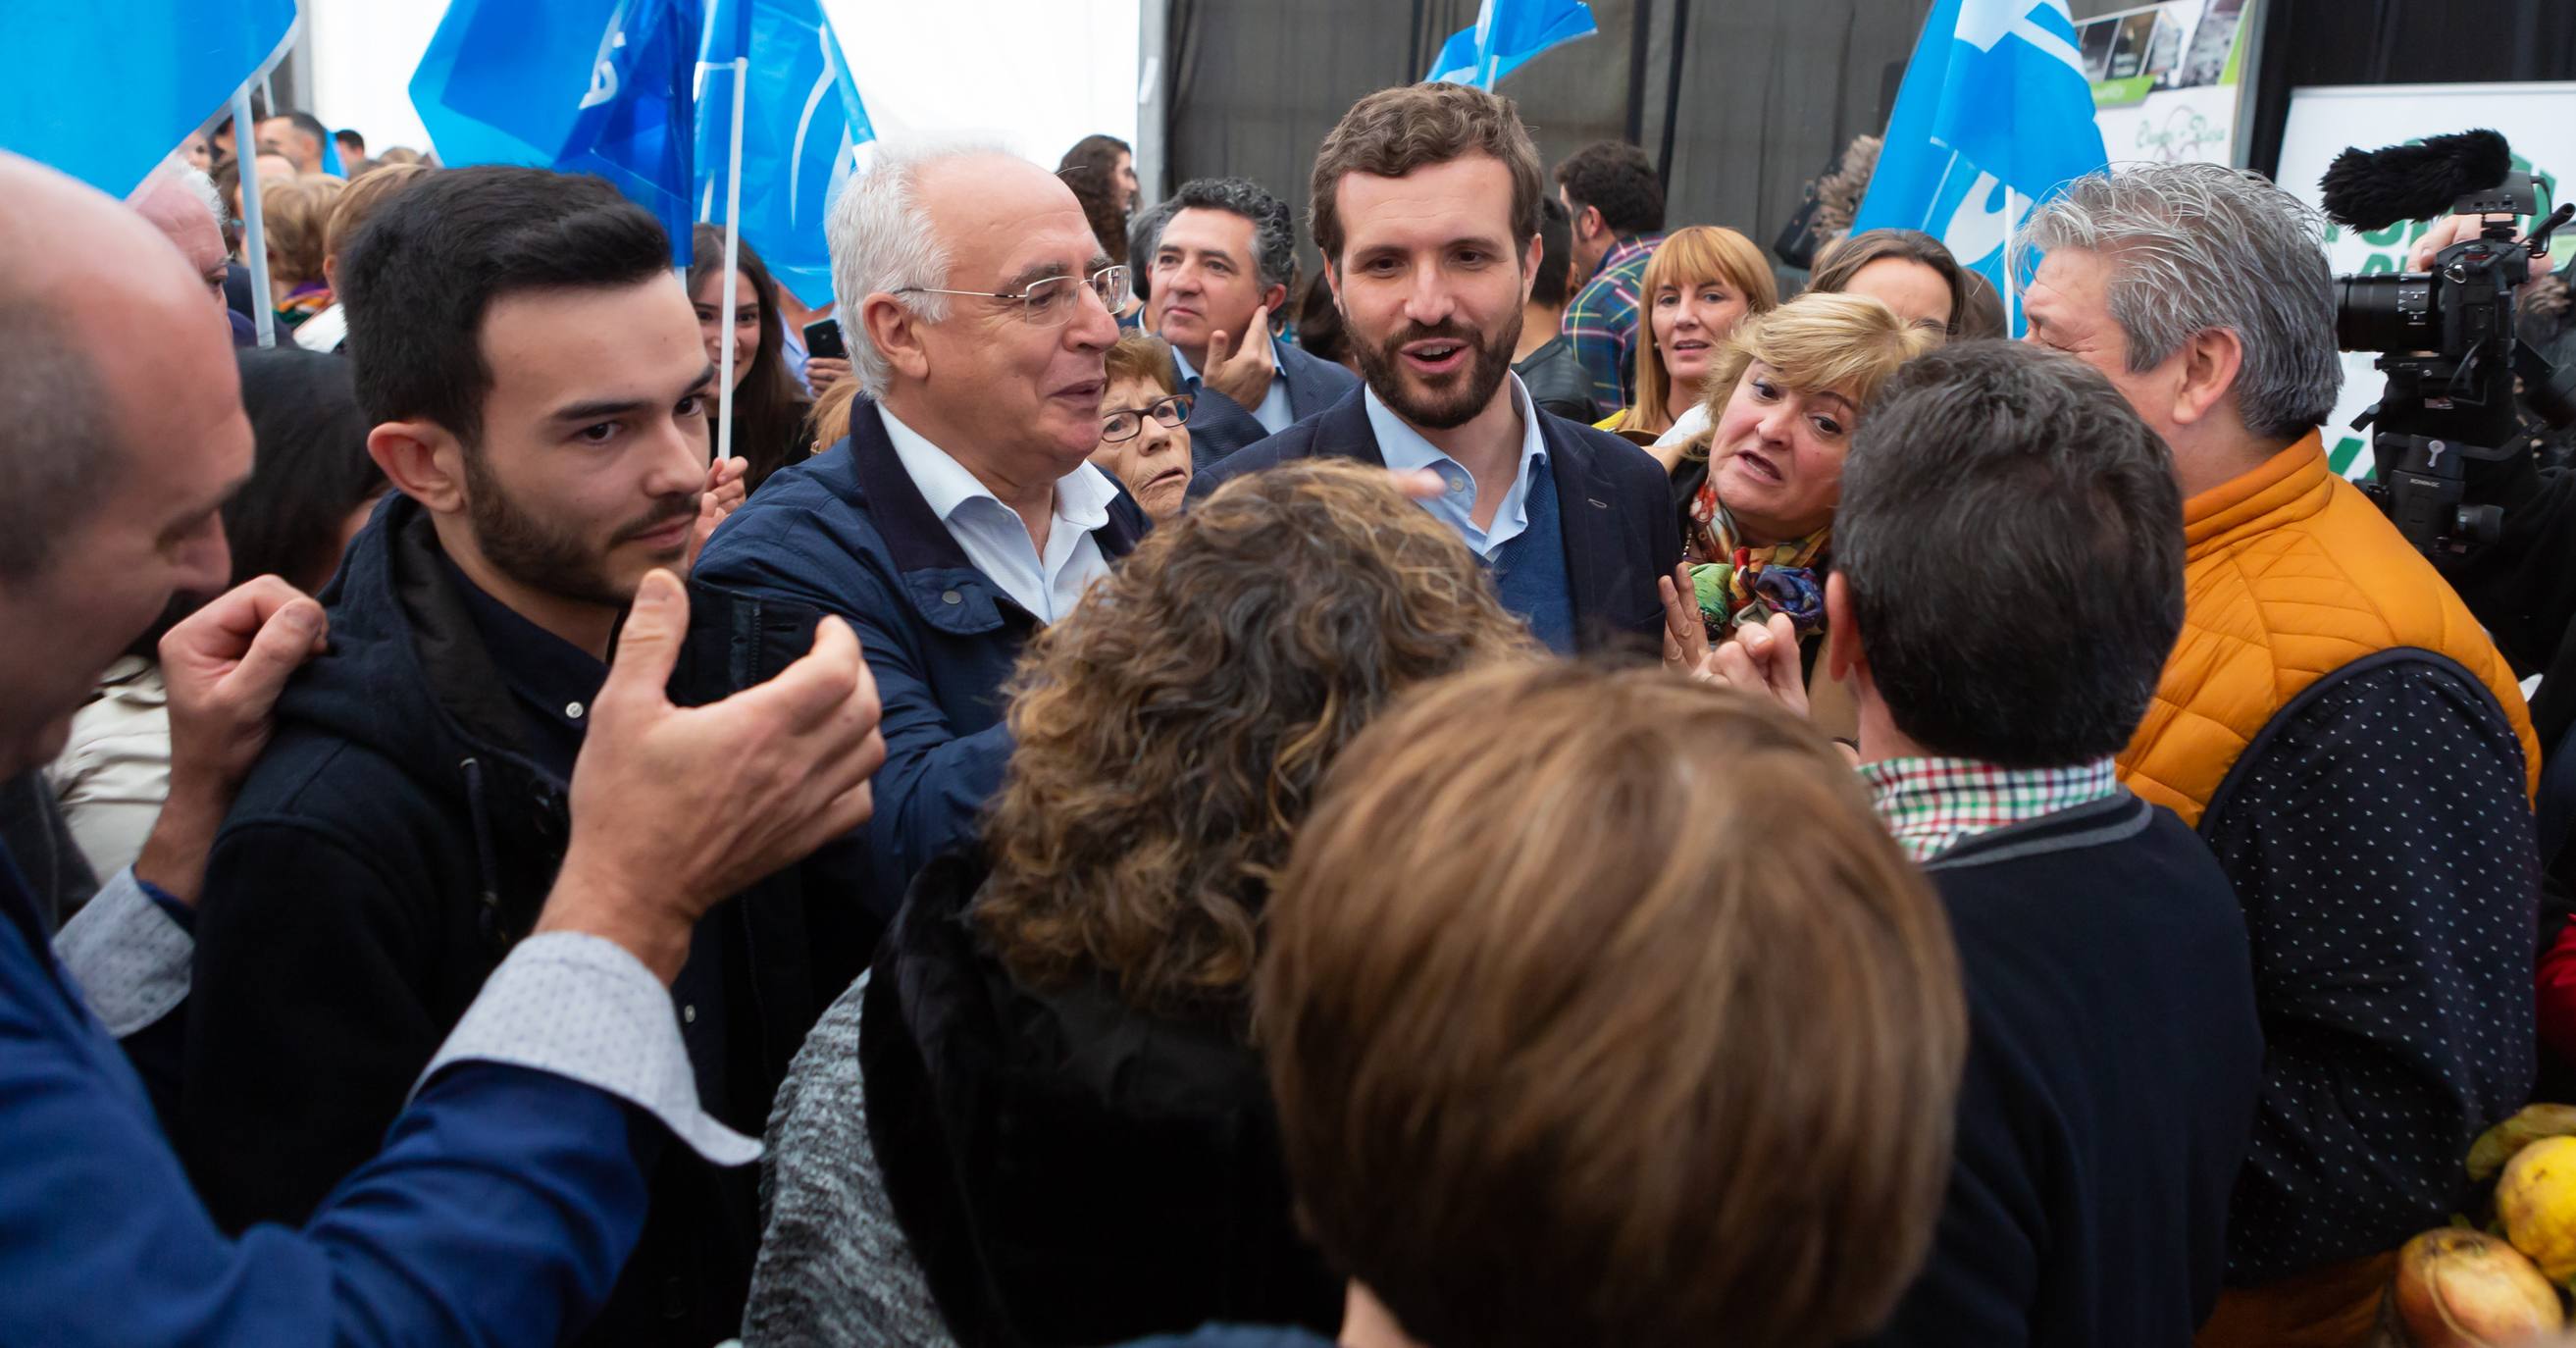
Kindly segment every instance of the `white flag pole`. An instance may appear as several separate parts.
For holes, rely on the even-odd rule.
[[[736,344],[732,336],[736,324],[739,245],[738,217],[742,167],[743,129],[746,102],[747,58],[738,55],[731,64],[733,79],[732,114],[726,195],[722,295],[722,320],[728,337],[722,345],[719,411],[720,420],[715,454],[719,462],[732,457],[735,356]]]
[[[2020,217],[2017,207],[2017,193],[2007,184],[2005,188],[2006,204],[2006,240],[2003,252],[2004,291],[2006,314],[2006,339],[2017,340],[2021,337],[2019,318],[2019,286],[2014,252],[2011,241],[2019,227]]]
[[[245,235],[244,249],[253,295],[253,318],[260,348],[276,346],[274,299],[270,284],[257,165],[258,157],[247,82],[235,91],[231,107],[235,130],[236,165],[242,170],[239,185]]]

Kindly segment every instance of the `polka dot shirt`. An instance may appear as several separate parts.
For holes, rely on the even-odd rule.
[[[2539,874],[2519,741],[2489,692],[2455,663],[2409,650],[2362,662],[2311,690],[2257,740],[2202,826],[2246,909],[2267,1046],[2266,1078],[2248,1158],[2230,1210],[2229,1280],[2243,1286],[2391,1248],[2468,1205],[2464,1152],[2480,1131],[2525,1103],[2535,1070],[2533,986]]]

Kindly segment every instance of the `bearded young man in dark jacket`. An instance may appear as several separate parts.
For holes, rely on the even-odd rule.
[[[226,1227],[300,1219],[374,1150],[431,1054],[510,946],[527,934],[564,855],[569,781],[620,614],[650,567],[681,567],[735,473],[708,468],[713,375],[658,223],[599,179],[488,167],[443,173],[386,207],[354,244],[341,276],[370,451],[398,489],[359,537],[325,599],[334,639],[280,700],[275,737],[243,788],[212,853],[201,914],[178,1139],[207,1208]],[[720,1122],[756,1134],[791,1055],[823,1007],[864,965],[877,925],[835,875],[847,842],[740,895],[700,922],[672,991],[700,1098]],[[668,1148],[654,1169],[646,1233],[588,1341],[705,1345],[738,1325],[757,1239],[756,1176]],[[687,703],[777,672],[815,615],[701,590],[673,695]]]

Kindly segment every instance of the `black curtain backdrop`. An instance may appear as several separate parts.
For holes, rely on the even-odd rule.
[[[2256,68],[2258,81],[2247,164],[2268,174],[2276,171],[2292,90],[2301,86],[2407,83],[2453,83],[2576,80],[2576,0],[2292,0],[2272,6]],[[2514,127],[2497,127],[2512,140]]]
[[[1723,223],[1767,246],[1802,200],[1805,186],[1854,136],[1881,130],[1931,0],[1591,0],[1599,34],[1546,53],[1504,80],[1549,166],[1593,139],[1624,138],[1645,147],[1665,170],[1669,224]],[[1261,182],[1305,216],[1308,179],[1319,139],[1359,96],[1422,76],[1446,36],[1474,23],[1476,0],[1171,0],[1167,177],[1162,192],[1191,177],[1236,174]],[[2257,0],[2263,7],[2248,162],[2268,173],[2276,163],[2292,87],[2330,84],[2576,80],[2576,0]],[[2070,0],[2077,21],[2131,7],[2135,0]],[[1301,226],[1301,257],[1310,276],[1316,258]]]

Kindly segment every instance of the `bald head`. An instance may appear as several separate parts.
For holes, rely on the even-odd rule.
[[[226,330],[208,321],[203,278],[143,213],[27,160],[0,152],[0,248],[15,264],[0,272],[0,422],[12,428],[0,441],[0,630],[45,634],[41,641],[0,644],[0,775],[43,760],[60,747],[62,729],[101,669],[154,620],[177,590],[212,593],[230,578],[217,509],[250,468],[251,440]]]
[[[193,167],[157,172],[132,202],[133,207],[174,246],[211,296],[219,316],[225,305],[223,289],[228,261],[219,221],[220,200],[212,181]]]

